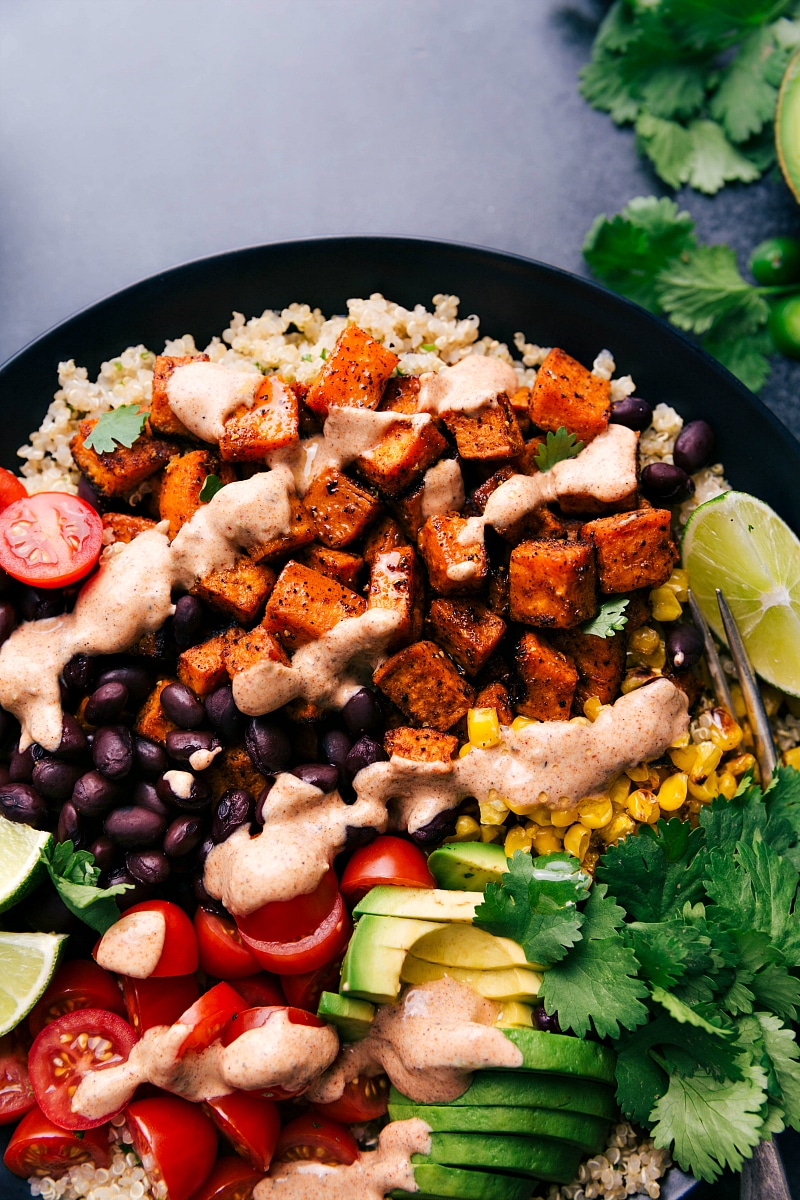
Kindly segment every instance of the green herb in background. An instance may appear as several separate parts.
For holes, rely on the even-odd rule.
[[[199,494],[199,499],[201,503],[207,503],[225,486],[220,478],[215,474],[208,474],[205,478]]]
[[[572,433],[568,433],[565,427],[561,426],[556,432],[548,431],[544,442],[540,443],[539,448],[534,456],[534,461],[541,472],[546,473],[559,462],[575,456],[583,450],[584,443],[576,440],[576,436]]]
[[[800,8],[794,0],[615,0],[603,21],[594,42],[591,61],[581,72],[580,92],[593,107],[610,114],[615,123],[634,125],[639,151],[648,157],[659,177],[673,189],[686,184],[711,195],[729,182],[754,182],[775,160],[773,129],[779,85],[792,54],[800,47],[800,21],[793,20]]]
[[[582,625],[581,630],[583,634],[592,635],[604,639],[623,629],[627,623],[628,618],[625,611],[629,603],[629,598],[615,600],[611,599],[603,602],[594,618]]]
[[[130,448],[143,431],[149,412],[141,410],[139,404],[133,403],[103,413],[85,441],[85,447],[93,449],[98,453],[113,452],[120,446]]]

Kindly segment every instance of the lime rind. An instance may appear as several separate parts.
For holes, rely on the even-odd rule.
[[[17,1026],[31,1010],[45,991],[57,967],[67,936],[43,933],[0,932],[0,1036],[9,1032]]]
[[[51,834],[21,823],[11,822],[0,815],[0,913],[18,903],[37,885],[43,874],[42,852],[52,840]]]

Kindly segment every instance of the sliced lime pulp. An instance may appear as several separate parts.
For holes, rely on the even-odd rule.
[[[28,1014],[45,990],[57,966],[62,949],[67,938],[64,934],[0,932],[0,1035],[9,1032]]]
[[[11,822],[0,815],[0,913],[20,901],[38,881],[42,872],[41,851],[52,839],[52,835],[21,823]]]

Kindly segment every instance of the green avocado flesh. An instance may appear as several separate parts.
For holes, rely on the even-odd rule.
[[[544,1137],[576,1145],[585,1153],[598,1153],[605,1145],[609,1123],[606,1119],[580,1114],[525,1107],[502,1107],[432,1106],[389,1104],[389,1116],[393,1121],[419,1118],[426,1122],[434,1132],[447,1132],[513,1134]]]
[[[518,1028],[505,1028],[503,1032],[523,1053],[523,1062],[520,1068],[509,1068],[513,1070],[540,1071],[591,1079],[606,1083],[612,1083],[614,1079],[616,1058],[613,1051],[604,1046],[577,1038],[532,1029]]]
[[[780,90],[775,121],[775,136],[778,159],[785,179],[796,200],[800,201],[800,52],[790,62],[785,73]]]
[[[428,866],[439,888],[461,890],[482,893],[489,882],[499,882],[502,875],[508,871],[507,859],[502,845],[474,842],[448,844],[434,851],[428,858]]]
[[[613,1090],[604,1084],[586,1080],[572,1080],[558,1076],[507,1071],[480,1071],[475,1073],[472,1083],[465,1093],[445,1105],[428,1107],[475,1107],[488,1106],[545,1108],[556,1111],[583,1114],[610,1119],[615,1117],[617,1110]],[[390,1096],[390,1105],[408,1106],[414,1103],[393,1087]]]
[[[412,1162],[429,1162],[452,1166],[478,1167],[487,1170],[520,1175],[555,1182],[568,1182],[573,1178],[582,1157],[581,1150],[574,1146],[548,1139],[519,1136],[455,1133],[432,1133],[430,1154],[423,1156],[413,1155]]]
[[[329,992],[322,992],[319,1000],[317,1016],[336,1027],[342,1040],[347,1041],[359,1040],[367,1035],[375,1015],[375,1006],[369,1002]]]
[[[415,1181],[419,1190],[412,1193],[398,1189],[390,1193],[392,1200],[464,1200],[529,1200],[531,1192],[531,1183],[529,1179],[498,1175],[431,1164],[418,1164],[413,1167]]]
[[[472,921],[476,907],[482,903],[482,896],[469,891],[448,891],[440,889],[380,885],[372,888],[354,908],[354,917],[370,914],[441,922],[454,921]]]

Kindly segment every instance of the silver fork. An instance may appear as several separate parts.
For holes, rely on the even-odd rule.
[[[771,777],[777,764],[777,757],[771,729],[754,673],[737,624],[721,590],[716,588],[716,595],[728,646],[742,692],[747,716],[753,732],[756,757],[764,786]],[[792,1200],[780,1153],[774,1140],[761,1142],[755,1149],[751,1158],[744,1162],[741,1174],[740,1200]],[[707,623],[690,590],[689,599],[693,619],[704,640],[707,662],[718,705],[726,709],[735,720],[735,713],[730,691]]]

